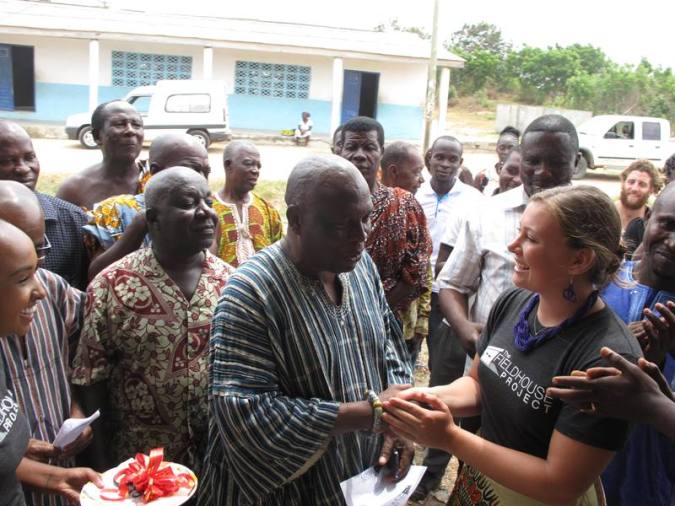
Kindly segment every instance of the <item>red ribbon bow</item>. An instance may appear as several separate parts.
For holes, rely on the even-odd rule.
[[[130,492],[135,491],[142,495],[143,501],[147,503],[161,497],[174,495],[180,488],[192,488],[196,484],[193,476],[188,473],[175,474],[170,465],[163,465],[163,448],[151,449],[148,456],[141,453],[136,454],[134,461],[114,476],[114,482],[119,485],[117,489],[104,489],[100,491],[100,497],[105,500],[120,501],[129,497]]]

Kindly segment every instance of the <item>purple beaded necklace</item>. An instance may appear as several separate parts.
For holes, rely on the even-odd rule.
[[[529,301],[520,314],[517,322],[514,328],[514,344],[520,351],[525,353],[579,321],[593,306],[597,300],[599,293],[598,291],[593,291],[582,306],[570,317],[557,326],[545,328],[533,335],[531,334],[528,319],[531,312],[538,303],[540,298],[539,294],[535,294]]]

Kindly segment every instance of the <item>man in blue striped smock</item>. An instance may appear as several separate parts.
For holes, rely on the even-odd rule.
[[[210,396],[211,416],[209,442],[198,505],[344,505],[340,482],[374,465],[386,463],[395,444],[403,447],[399,473],[406,474],[414,452],[410,443],[380,435],[379,412],[372,393],[368,402],[366,392],[378,393],[381,401],[409,386],[412,378],[400,329],[387,304],[376,267],[364,249],[370,226],[371,199],[366,181],[351,163],[331,155],[310,157],[297,164],[289,178],[286,193],[288,233],[283,240],[259,252],[238,269],[223,292],[213,322],[210,349]]]
[[[91,430],[87,429],[74,443],[64,449],[58,449],[51,444],[65,419],[85,416],[71,397],[68,372],[69,351],[79,335],[82,314],[84,306],[84,294],[71,286],[61,277],[45,269],[39,268],[36,273],[36,277],[47,295],[36,303],[34,316],[26,336],[10,335],[0,339],[0,355],[7,377],[9,387],[14,391],[20,408],[29,423],[30,438],[25,457],[65,467],[73,467],[74,461],[73,456],[91,440]],[[44,242],[45,226],[40,202],[32,191],[19,183],[12,181],[1,181],[0,186],[0,218],[13,224],[25,232],[34,242],[39,258],[43,258],[47,252]],[[26,502],[31,506],[66,506],[70,502],[64,497],[25,488]]]

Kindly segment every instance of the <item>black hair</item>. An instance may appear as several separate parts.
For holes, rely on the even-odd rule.
[[[343,125],[339,125],[335,130],[333,133],[333,142],[335,143],[339,141],[341,141],[341,134],[343,127]],[[339,136],[339,139],[336,139],[336,136]]]
[[[106,107],[112,103],[117,102],[124,101],[120,99],[116,99],[100,103],[95,109],[92,114],[91,121],[91,126],[92,130],[100,132],[103,128],[105,121],[105,115],[104,111]]]
[[[380,165],[383,171],[386,171],[391,164],[400,164],[406,161],[410,156],[411,152],[415,151],[415,146],[407,142],[401,141],[397,141],[387,145],[384,150],[381,160]]]
[[[499,138],[505,135],[512,135],[519,139],[521,134],[520,130],[512,126],[507,126],[503,128],[499,134]]]
[[[579,149],[579,142],[576,129],[572,122],[563,116],[556,114],[547,114],[539,117],[532,121],[525,130],[523,134],[523,139],[528,133],[535,132],[558,133],[564,133],[569,136],[574,152],[575,157]]]
[[[457,139],[456,137],[447,135],[443,135],[435,139],[431,146],[429,151],[432,153],[437,142],[441,141],[445,141],[457,143],[460,147],[461,152],[463,155],[463,146],[462,142]]]
[[[341,140],[344,144],[345,132],[351,132],[366,133],[372,131],[377,131],[377,138],[381,148],[384,148],[385,137],[384,134],[384,130],[381,124],[375,119],[363,116],[358,116],[351,119],[342,125],[341,136]]]
[[[666,177],[669,181],[673,171],[675,170],[675,154],[672,154],[666,161],[663,168]]]

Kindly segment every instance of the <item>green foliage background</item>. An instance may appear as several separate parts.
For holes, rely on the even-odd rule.
[[[452,73],[451,95],[465,96],[507,94],[519,102],[528,104],[547,105],[590,110],[595,114],[609,113],[656,116],[675,122],[675,78],[671,69],[653,65],[644,58],[638,65],[620,65],[608,58],[601,49],[588,45],[575,44],[564,47],[558,45],[544,49],[527,46],[516,49],[502,37],[501,31],[494,25],[483,22],[476,24],[465,24],[461,30],[453,33],[446,47],[466,60],[465,68]]]

